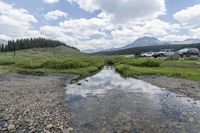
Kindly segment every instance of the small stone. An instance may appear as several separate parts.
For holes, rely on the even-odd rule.
[[[79,86],[83,84],[79,83],[77,85]]]
[[[52,124],[48,124],[46,127],[46,129],[50,129],[54,126]]]
[[[68,130],[69,133],[73,131],[73,128],[71,127],[69,127]]]
[[[189,118],[190,123],[191,122],[194,122],[194,119],[193,118]]]
[[[11,124],[7,127],[9,131],[15,130],[15,125]]]
[[[59,126],[59,128],[62,132],[64,130],[63,126]]]
[[[75,83],[75,80],[72,80],[71,83]]]

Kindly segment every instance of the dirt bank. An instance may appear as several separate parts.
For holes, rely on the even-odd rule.
[[[4,76],[0,76],[0,132],[4,133],[11,132],[21,132],[19,133],[28,132],[35,132],[39,133],[48,132],[55,132],[57,133],[66,131],[68,129],[69,115],[66,110],[66,106],[65,97],[66,99],[65,85],[70,82],[70,80],[76,77],[75,75],[53,74],[42,74],[42,76],[39,74],[29,75],[15,74]]]
[[[196,100],[200,100],[200,82],[188,80],[187,79],[173,78],[166,77],[152,76],[139,76],[138,78],[142,80],[146,81],[156,86],[168,89],[169,90],[175,92],[179,94],[183,94],[184,95],[195,99]]]

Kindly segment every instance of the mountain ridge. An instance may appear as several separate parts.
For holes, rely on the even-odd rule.
[[[123,50],[131,48],[142,47],[149,46],[153,46],[168,45],[178,45],[193,44],[200,43],[200,39],[189,38],[185,40],[181,41],[162,41],[157,38],[153,37],[145,36],[137,39],[132,43],[128,44],[124,46],[123,47],[110,49],[99,51],[97,53],[99,52],[106,51],[106,52],[113,51]]]

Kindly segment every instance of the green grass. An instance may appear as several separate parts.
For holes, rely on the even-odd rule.
[[[139,59],[134,58],[130,58],[116,57],[117,58],[113,58],[116,69],[119,73],[126,77],[134,77],[142,75],[152,75],[163,76],[174,77],[183,78],[200,81],[200,61],[198,60],[182,59],[178,59],[178,60],[173,58],[171,59],[156,59],[138,58]],[[160,64],[159,65],[155,65],[155,63],[156,61],[156,64]],[[143,63],[146,62],[148,63]]]
[[[15,57],[12,52],[4,53],[0,53],[0,74],[11,72],[25,71],[30,72],[59,72],[66,73],[77,74],[81,76],[86,76],[93,72],[98,71],[104,64],[104,59],[99,57],[94,56],[90,56],[77,51],[66,47],[58,47],[54,48],[40,48],[25,50],[17,51]]]
[[[15,57],[12,52],[4,53],[0,53],[0,75],[5,74],[19,72],[55,72],[75,74],[79,75],[82,77],[88,76],[94,73],[99,71],[104,65],[114,65],[119,73],[120,73],[124,76],[129,77],[135,77],[141,75],[153,75],[175,77],[190,79],[200,81],[200,60],[197,58],[181,58],[176,56],[167,58],[155,59],[143,58],[139,58],[120,56],[90,56],[69,48],[65,47],[58,47],[54,48],[40,48],[25,50],[17,51]]]
[[[2,66],[0,66],[0,75],[2,75],[7,74],[12,72],[11,69],[7,69]]]

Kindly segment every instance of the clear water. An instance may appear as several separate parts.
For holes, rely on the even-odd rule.
[[[162,132],[171,133],[200,133],[200,101],[195,101],[189,98],[180,96],[174,93],[168,91],[162,88],[157,87],[143,81],[131,78],[126,79],[121,76],[116,72],[114,68],[110,67],[105,67],[102,71],[95,75],[86,79],[82,80],[77,83],[67,85],[66,89],[68,95],[67,100],[70,113],[71,117],[71,125],[74,129],[74,133],[119,133],[123,132],[128,133],[135,133],[139,132],[156,133]]]

